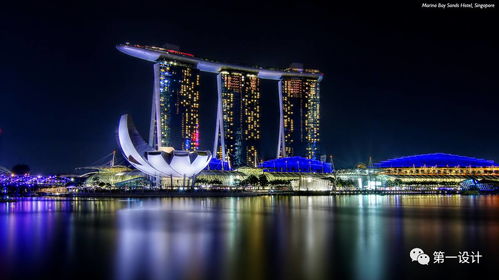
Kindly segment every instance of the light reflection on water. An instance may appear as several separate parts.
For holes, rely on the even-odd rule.
[[[286,279],[403,279],[454,278],[471,277],[474,272],[491,270],[499,261],[499,196],[398,196],[361,195],[357,196],[312,196],[225,198],[87,199],[28,199],[11,203],[0,203],[0,279],[25,279],[29,277],[57,279],[80,277],[100,279],[258,279],[265,278]],[[452,262],[424,267],[410,261],[408,253],[413,247],[420,247],[429,255],[438,250],[454,255],[463,250],[479,250],[484,256],[480,265],[465,265]]]

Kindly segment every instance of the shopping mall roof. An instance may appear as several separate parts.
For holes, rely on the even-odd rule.
[[[270,160],[266,161],[258,166],[266,172],[291,172],[314,173],[332,173],[332,167],[331,163],[322,162],[318,160],[309,159],[301,157],[296,156],[294,157],[287,157]]]
[[[442,153],[432,153],[430,154],[425,154],[408,156],[390,159],[374,164],[378,168],[397,168],[420,167],[484,167],[499,166],[499,165],[492,160],[488,160],[464,156]]]

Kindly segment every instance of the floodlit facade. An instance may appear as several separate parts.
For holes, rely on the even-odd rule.
[[[342,169],[335,172],[337,190],[366,190],[431,192],[452,191],[461,191],[471,187],[476,187],[484,191],[499,190],[499,165],[493,161],[489,160],[443,153],[433,153],[431,154],[426,154],[407,156],[385,160],[377,163],[371,168]]]
[[[499,165],[491,160],[441,153],[434,153],[432,154],[426,154],[409,156],[391,159],[380,162],[374,165],[378,170],[378,174],[382,175],[388,178],[387,183],[391,186],[395,186],[437,188],[447,187],[448,188],[460,188],[463,183],[470,180],[478,182],[484,180],[499,181]]]
[[[265,79],[277,81],[278,87],[277,97],[279,101],[279,127],[276,151],[276,157],[301,156],[310,159],[317,159],[319,154],[320,132],[320,104],[319,85],[324,75],[317,70],[309,70],[302,67],[294,67],[286,69],[270,69],[222,63],[196,57],[191,54],[175,50],[150,46],[125,44],[116,46],[123,53],[154,63],[155,79],[149,145],[158,149],[162,147],[174,146],[191,151],[198,149],[200,140],[199,129],[199,72],[217,73],[217,105],[214,111],[216,118],[215,137],[212,152],[215,157],[227,163],[229,168],[243,166],[257,166],[261,160],[261,103],[260,80]]]
[[[145,177],[142,173],[124,166],[103,166],[101,167],[96,167],[94,172],[90,172],[85,180],[82,185],[82,187],[90,188],[94,187],[109,188],[115,188],[124,182]]]
[[[452,168],[469,168],[492,167],[499,167],[499,165],[492,160],[488,160],[464,156],[442,153],[432,153],[430,154],[426,154],[407,156],[386,160],[375,164],[375,167],[380,168],[420,168],[418,167],[427,168],[441,168],[445,167]]]
[[[301,177],[299,179],[291,181],[291,189],[294,191],[319,192],[329,192],[333,190],[333,186],[331,182],[322,178]]]
[[[183,177],[185,182],[185,178],[192,178],[202,171],[209,164],[212,154],[208,151],[200,151],[190,152],[183,150],[175,150],[171,148],[157,150],[148,145],[142,138],[136,129],[131,119],[128,115],[122,115],[120,119],[118,131],[118,138],[121,149],[125,158],[130,164],[147,175],[159,178],[162,177]]]
[[[328,163],[322,162],[318,160],[309,159],[301,157],[285,157],[287,158],[282,158],[270,160],[263,162],[260,166],[264,172],[276,172],[309,173],[332,173],[332,164]]]
[[[366,168],[357,168],[355,169],[340,169],[335,172],[336,180],[336,186],[338,190],[373,190],[378,189],[385,186],[387,180],[389,179],[388,176],[382,175],[378,169]]]
[[[231,169],[228,162],[224,161],[221,160],[214,157],[212,157],[206,169],[209,170],[221,170],[230,171]]]

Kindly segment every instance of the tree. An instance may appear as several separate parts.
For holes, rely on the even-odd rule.
[[[198,178],[200,179],[196,179],[195,184],[198,185],[208,184],[213,185],[222,185],[222,181],[218,179],[212,179]]]
[[[290,180],[286,180],[278,179],[277,180],[273,180],[269,182],[269,184],[274,185],[282,185],[287,186],[291,184]]]
[[[203,178],[198,178],[200,179],[196,179],[195,183],[200,185],[204,184],[208,184],[209,182],[209,181]]]
[[[26,164],[18,164],[12,167],[12,173],[16,175],[20,175],[29,174],[30,172],[30,167]]]
[[[252,185],[253,186],[258,185],[260,182],[259,178],[254,175],[250,175],[245,179],[241,181],[240,181],[239,185],[242,186]]]
[[[222,185],[222,181],[218,179],[214,179],[210,181],[211,184],[216,185]]]
[[[100,181],[98,176],[93,176],[91,180],[91,187],[95,187],[100,185],[101,181]]]
[[[264,187],[268,185],[269,182],[267,178],[264,174],[261,174],[258,179],[259,181],[260,186]]]
[[[259,180],[258,177],[255,176],[255,175],[251,175],[247,178],[248,184],[252,185],[256,185],[259,184]]]
[[[355,185],[354,181],[350,179],[346,180],[340,179],[342,178],[337,178],[335,184],[336,182],[336,187],[343,188],[350,188],[355,187]]]
[[[321,179],[329,181],[331,183],[336,183],[337,180],[336,181],[334,177],[322,177]],[[337,179],[339,180],[340,180],[342,179]]]

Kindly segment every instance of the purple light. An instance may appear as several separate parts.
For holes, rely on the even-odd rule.
[[[19,175],[20,176],[12,175],[0,175],[0,186],[3,187],[29,187],[29,188],[37,186],[38,187],[63,186],[72,180],[70,178],[53,176],[54,175],[48,176],[41,176]]]

